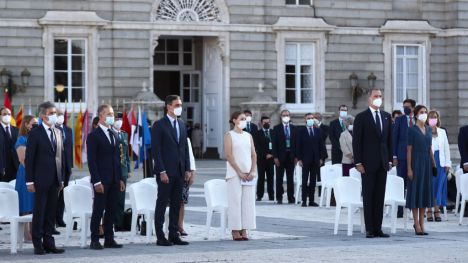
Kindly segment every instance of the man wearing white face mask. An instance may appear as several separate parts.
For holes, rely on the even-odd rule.
[[[256,134],[258,131],[258,127],[256,124],[252,123],[252,112],[249,110],[245,110],[244,113],[246,117],[246,126],[244,130],[245,131],[249,132],[253,137],[255,139]]]
[[[295,163],[296,137],[296,127],[290,123],[290,112],[284,109],[281,113],[281,124],[275,126],[273,130],[272,143],[274,160],[276,168],[276,196],[278,204],[282,204],[282,200],[284,191],[283,184],[284,171],[286,170],[287,188],[288,203],[292,204],[295,203],[294,190],[294,183],[293,179]]]
[[[63,166],[64,170],[64,187],[68,186],[69,180],[71,176],[72,172],[73,164],[73,143],[72,130],[65,123],[65,117],[62,111],[57,111],[57,119],[56,128],[60,130],[62,135],[64,150]],[[56,222],[57,227],[66,227],[65,223],[63,219],[64,211],[64,202],[63,191],[60,191],[59,198],[57,207]]]
[[[18,135],[18,129],[10,125],[11,119],[11,111],[7,108],[1,108],[0,111],[1,116],[0,135],[0,181],[8,182],[16,178],[17,171],[19,164],[18,156],[14,148]]]
[[[383,237],[388,237],[390,236],[382,232],[382,223],[386,181],[387,173],[392,167],[392,122],[390,114],[381,110],[382,100],[382,92],[378,89],[372,89],[369,93],[368,101],[369,107],[364,111],[358,114],[355,119],[353,129],[353,146],[354,160],[356,164],[356,169],[362,174],[362,191],[364,207],[365,223],[367,233],[366,238]]]
[[[329,134],[331,143],[332,145],[331,154],[332,164],[336,164],[341,163],[343,154],[340,147],[339,139],[342,132],[346,130],[345,124],[344,123],[344,119],[347,117],[348,113],[348,109],[346,105],[340,105],[339,110],[339,118],[335,119],[334,121],[330,122],[330,130]]]

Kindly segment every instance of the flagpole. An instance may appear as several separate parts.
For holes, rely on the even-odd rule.
[[[142,123],[142,143],[144,154],[143,152],[144,160],[143,158],[144,166],[144,178],[146,178],[147,173],[146,160],[147,156],[146,158],[147,151],[146,150],[145,137],[144,137],[145,135],[143,130],[144,124]],[[143,111],[141,112],[145,112],[145,108],[143,104]],[[142,118],[142,121],[146,121],[148,120],[143,120]]]

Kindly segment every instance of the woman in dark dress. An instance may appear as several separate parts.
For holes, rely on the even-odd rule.
[[[434,206],[433,191],[433,169],[435,166],[434,156],[432,150],[432,135],[431,128],[425,125],[427,118],[427,108],[422,105],[418,105],[414,110],[414,115],[417,119],[416,125],[408,129],[407,165],[408,175],[408,187],[407,192],[406,207],[412,210],[414,222],[414,227],[416,235],[428,235],[424,230],[424,224],[425,208]]]

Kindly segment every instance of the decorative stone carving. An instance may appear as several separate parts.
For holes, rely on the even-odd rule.
[[[159,4],[155,10],[153,17],[152,16],[153,21],[165,21],[188,22],[224,22],[221,16],[221,12],[217,5],[215,0],[162,0]]]

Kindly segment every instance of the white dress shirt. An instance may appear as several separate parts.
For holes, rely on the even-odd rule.
[[[110,132],[112,132],[108,130],[113,128],[109,127],[106,127],[103,125],[99,123],[99,126],[104,132],[109,141],[109,143],[112,143],[110,136]],[[114,139],[114,145],[115,143],[115,137]]]
[[[176,120],[177,139],[178,142],[180,138],[180,132],[178,120],[177,122]],[[172,129],[174,126],[174,122],[176,119],[173,118],[169,115],[166,116],[169,118],[171,125]]]

